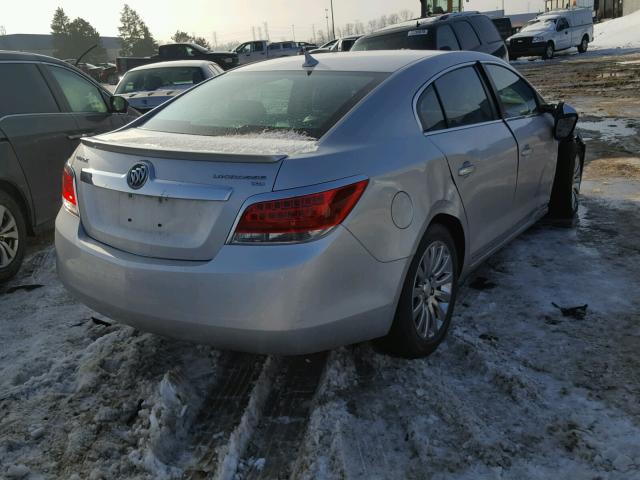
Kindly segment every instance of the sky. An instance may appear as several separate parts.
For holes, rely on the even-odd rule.
[[[312,37],[312,27],[326,29],[325,8],[330,8],[330,0],[128,0],[128,5],[137,11],[158,40],[167,41],[176,30],[180,29],[212,40],[215,31],[218,43],[252,40],[252,26],[264,28],[263,23],[267,21],[270,37],[274,40],[291,40],[295,32],[296,40],[307,40]],[[120,12],[125,2],[120,0],[0,0],[0,26],[4,26],[7,34],[18,33],[49,33],[53,13],[58,6],[62,6],[71,19],[81,17],[88,21],[104,36],[117,36]],[[336,26],[359,20],[366,24],[369,20],[408,8],[416,17],[419,13],[419,0],[333,0]],[[503,0],[465,0],[465,7],[473,9],[493,9]],[[528,3],[540,3],[541,0],[504,0],[512,8],[525,10]]]

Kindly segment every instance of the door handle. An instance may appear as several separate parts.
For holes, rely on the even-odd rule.
[[[521,155],[524,157],[528,156],[533,153],[533,149],[528,145],[525,145],[521,152]]]
[[[95,132],[83,132],[85,133],[68,134],[67,137],[70,140],[77,140],[82,138],[91,136],[95,134]]]
[[[458,175],[464,177],[465,177],[471,174],[475,171],[475,166],[469,162],[467,161],[463,163],[463,164],[458,171]]]

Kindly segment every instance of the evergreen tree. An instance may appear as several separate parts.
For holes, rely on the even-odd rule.
[[[92,46],[97,45],[81,59],[81,62],[88,63],[98,63],[106,61],[106,51],[102,46],[99,33],[89,22],[81,18],[77,18],[68,25],[68,35],[69,47],[73,53],[72,58],[78,58]]]
[[[146,25],[137,12],[125,4],[121,14],[121,24],[119,28],[119,36],[121,43],[120,55],[125,56],[146,56],[153,55],[157,50],[157,43]]]
[[[62,59],[70,57],[69,38],[69,34],[68,30],[70,21],[62,8],[58,7],[55,12],[52,20],[51,27],[52,42],[54,50],[54,56]]]

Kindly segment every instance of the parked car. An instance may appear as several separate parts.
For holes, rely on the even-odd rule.
[[[241,43],[234,51],[238,56],[238,64],[243,65],[249,63],[288,56],[299,55],[300,50],[297,43],[292,41],[278,42],[270,42],[263,40]]]
[[[318,48],[318,45],[314,44],[315,43],[303,42],[297,42],[297,45],[299,49],[299,53],[302,54],[307,51],[313,50]]]
[[[477,51],[490,54],[503,59],[508,60],[507,48],[491,19],[487,16],[475,12],[446,14],[414,20],[387,27],[358,39],[352,48],[351,51],[413,49],[424,50],[444,50],[448,51],[463,50]]]
[[[107,63],[102,63],[98,65],[102,70],[99,81],[106,84],[115,85],[118,83],[118,76],[117,67],[115,63],[105,62]]]
[[[356,35],[354,36],[344,37],[332,42],[330,46],[325,48],[326,47],[317,48],[311,51],[311,53],[326,53],[345,52],[350,51],[353,46],[357,40],[362,36],[360,35]]]
[[[492,21],[496,27],[502,39],[505,40],[512,36],[515,32],[510,17],[501,17],[499,18],[492,18]]]
[[[60,60],[40,55],[2,51],[0,55],[0,281],[4,281],[16,274],[23,260],[27,235],[51,228],[61,203],[60,177],[65,163],[83,137],[112,130],[121,127],[139,115],[135,110],[128,109],[126,100],[113,96],[91,78],[78,69]]]
[[[567,105],[549,106],[518,72],[496,57],[476,52],[430,52],[409,50],[394,52],[338,53],[307,57],[304,67],[297,56],[242,67],[185,92],[119,131],[82,141],[64,169],[64,206],[56,220],[56,245],[59,276],[66,287],[94,310],[144,330],[245,351],[299,354],[381,337],[388,348],[401,355],[417,357],[434,351],[449,327],[460,280],[494,252],[550,211],[570,218],[576,211],[584,154],[583,144],[572,136],[578,115]]]
[[[565,50],[572,47],[577,47],[580,53],[586,52],[589,44],[593,39],[593,21],[591,9],[579,9],[561,10],[553,11],[543,14],[532,20],[518,33],[507,39],[510,57],[514,59],[525,56],[540,56],[544,59],[551,59],[556,51]]]
[[[238,55],[233,52],[220,52],[210,51],[199,45],[191,43],[173,43],[175,44],[160,45],[158,55],[147,57],[120,57],[116,58],[117,71],[120,77],[129,70],[136,67],[148,64],[168,61],[183,60],[204,60],[214,62],[220,66],[225,70],[233,68],[238,65]]]
[[[194,60],[180,60],[171,62],[164,62],[146,65],[129,70],[119,83],[115,90],[115,94],[127,99],[128,103],[141,113],[145,113],[177,95],[207,79],[212,78],[223,73],[222,68],[213,62]]]

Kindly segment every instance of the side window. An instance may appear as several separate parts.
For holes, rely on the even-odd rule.
[[[462,50],[472,50],[480,45],[480,41],[477,35],[468,22],[464,21],[461,21],[453,23],[453,28],[459,39]]]
[[[442,109],[433,85],[431,85],[424,91],[419,100],[417,105],[418,115],[422,124],[423,130],[425,132],[440,130],[446,128],[446,123]]]
[[[254,42],[253,45],[253,50],[257,52],[261,52],[264,51],[264,44],[261,42]]]
[[[564,17],[561,17],[558,21],[558,25],[557,30],[560,31],[564,30],[569,28],[569,25],[567,21]]]
[[[247,54],[251,53],[251,44],[249,43],[248,43],[241,45],[238,49],[238,53]]]
[[[72,112],[86,112],[107,113],[107,107],[101,94],[97,87],[90,82],[79,75],[65,68],[50,66],[49,69],[52,74],[59,85],[70,107]]]
[[[493,21],[486,16],[482,15],[478,15],[471,18],[471,22],[476,31],[481,38],[485,43],[490,43],[495,42],[503,40]]]
[[[49,88],[35,64],[19,63],[21,64],[0,63],[0,116],[15,114],[50,113],[58,113],[59,109]]]
[[[505,117],[509,118],[527,115],[531,115],[537,113],[537,108],[536,95],[532,88],[520,77],[506,68],[496,65],[489,64],[484,67],[491,78],[495,86],[498,97],[505,115]]]
[[[449,128],[464,126],[494,120],[496,117],[489,99],[479,76],[473,67],[465,67],[446,74],[434,82],[441,100]]]
[[[436,36],[437,36],[436,49],[441,50],[460,50],[460,47],[451,27],[448,25],[443,25],[438,28]]]

